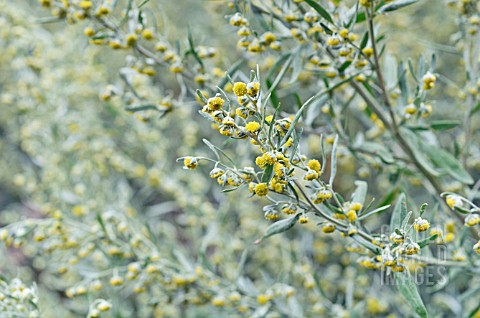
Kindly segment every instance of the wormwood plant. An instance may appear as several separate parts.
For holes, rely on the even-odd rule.
[[[28,288],[17,278],[1,277],[0,306],[8,317],[66,316],[110,317],[318,317],[405,317],[476,317],[480,315],[478,206],[480,157],[478,119],[480,5],[474,0],[435,2],[408,0],[317,1],[313,0],[228,1],[172,3],[168,1],[100,1],[40,0],[43,17],[31,19],[22,3],[17,10],[1,1],[2,46],[8,57],[1,63],[16,81],[2,80],[1,146],[7,149],[1,180],[6,193],[0,238],[7,245],[22,250],[28,264],[24,280],[35,278],[40,288]],[[408,57],[400,44],[412,46],[414,25],[434,37],[441,32],[440,43],[418,39],[415,53]],[[81,26],[82,36],[78,38],[74,26],[58,32],[54,27],[64,22]],[[437,17],[444,14],[456,22],[446,29]],[[178,25],[181,18],[192,21],[187,29]],[[6,265],[7,276],[16,276],[11,265]],[[106,83],[97,96],[99,83]]]

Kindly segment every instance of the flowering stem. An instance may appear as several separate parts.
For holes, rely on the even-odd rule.
[[[382,72],[380,66],[378,51],[377,50],[373,22],[375,6],[372,1],[372,13],[370,13],[368,8],[366,9],[366,13],[368,20],[368,30],[373,51],[374,65],[378,80],[381,91],[382,89],[382,93],[384,100],[384,102],[387,107],[389,111],[393,126],[396,126],[396,121],[391,104],[389,99],[388,94]]]
[[[346,227],[348,226],[344,224],[338,220],[335,219],[326,214],[326,213],[317,207],[306,194],[303,190],[301,186],[298,182],[298,181],[294,180],[293,182],[294,182],[298,189],[307,201],[311,207],[312,208],[321,216],[332,223],[344,229],[348,228]],[[358,230],[358,235],[369,241],[373,243],[374,239],[373,237],[366,233],[361,230]]]

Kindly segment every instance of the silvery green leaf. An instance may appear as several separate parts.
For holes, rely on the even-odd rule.
[[[403,296],[407,302],[418,315],[423,318],[428,318],[428,312],[418,291],[414,281],[409,271],[405,270],[404,272],[398,272],[394,274],[395,279],[398,289]]]
[[[397,228],[401,228],[402,224],[402,222],[405,218],[407,215],[406,197],[404,193],[401,193],[396,203],[391,217],[390,224],[390,228],[392,231]]]
[[[378,10],[379,13],[383,13],[392,12],[397,10],[415,3],[419,1],[417,0],[397,0],[393,2],[384,6]]]

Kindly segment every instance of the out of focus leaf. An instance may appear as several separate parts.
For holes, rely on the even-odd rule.
[[[438,176],[439,174],[432,165],[429,157],[425,154],[424,147],[425,144],[415,133],[404,127],[400,127],[400,133],[405,137],[405,141],[410,147],[416,160],[421,163],[426,170],[433,176]]]
[[[377,143],[371,142],[364,142],[357,148],[359,148],[372,153],[378,155],[381,160],[385,163],[387,164],[391,164],[395,162],[395,161],[392,155],[387,148],[383,145]]]
[[[471,114],[473,114],[479,111],[480,111],[480,102],[478,103],[477,103],[475,107],[472,109]]]
[[[417,0],[397,0],[393,2],[384,6],[377,12],[382,13],[392,12],[397,10],[415,3],[419,1]]]
[[[228,81],[228,77],[229,76],[233,76],[244,62],[244,60],[240,59],[232,65],[227,71],[227,72],[228,76],[224,76],[220,82],[219,81],[218,87],[224,87]],[[198,95],[198,91],[197,89],[197,93]]]
[[[289,82],[290,84],[295,82],[298,78],[298,77],[301,72],[303,68],[302,57],[299,50],[293,55],[292,68],[292,73],[291,78]]]
[[[268,91],[267,90],[266,96],[267,96],[276,89],[285,75],[290,66],[292,62],[295,57],[293,55],[289,55],[287,60],[283,63],[282,64],[281,63],[282,67],[272,84]],[[270,80],[270,77],[267,78]]]
[[[459,121],[447,120],[436,120],[438,121],[433,121],[430,123],[430,127],[435,130],[446,130],[454,128],[460,125],[461,124]]]
[[[360,49],[362,49],[366,47],[368,42],[369,36],[368,30],[367,32],[366,30],[362,38],[360,45]]]
[[[305,2],[313,8],[321,16],[326,20],[331,23],[334,24],[334,22],[331,16],[326,9],[323,8],[317,1],[313,0],[305,0]]]
[[[129,111],[130,112],[136,112],[148,110],[154,110],[159,111],[159,109],[154,105],[142,105],[138,106],[134,106],[125,108],[125,110]]]
[[[297,214],[289,218],[278,221],[270,225],[267,229],[265,234],[261,240],[277,234],[282,233],[292,228],[297,222],[299,217],[300,217],[300,213],[297,213]]]
[[[428,206],[428,205],[429,204],[425,203],[421,205],[419,212],[420,216],[421,216],[425,213]]]
[[[438,147],[437,147],[423,143],[423,149],[427,155],[434,164],[440,168],[444,169],[447,173],[459,181],[465,184],[472,184],[474,181],[470,174],[466,171],[458,160],[452,155],[446,151]]]
[[[331,169],[330,174],[329,185],[332,186],[336,175],[337,167],[337,155],[336,150],[337,152],[338,139],[338,135],[336,135],[335,138],[332,149],[331,158]]]

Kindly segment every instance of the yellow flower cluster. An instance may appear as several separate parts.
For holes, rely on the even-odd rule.
[[[414,221],[414,225],[413,226],[416,232],[423,232],[428,230],[430,228],[430,224],[427,220],[420,217]]]
[[[423,89],[425,90],[429,90],[434,88],[435,87],[436,77],[435,75],[431,73],[428,73],[424,75],[422,79],[423,83]]]
[[[184,158],[184,167],[187,169],[193,170],[194,169],[198,166],[198,160],[195,158],[191,157],[188,157]]]
[[[238,47],[245,48],[248,52],[255,53],[260,53],[265,51],[267,47],[275,51],[281,50],[281,42],[277,41],[277,37],[273,32],[268,31],[258,36],[256,32],[252,32],[249,21],[238,12],[231,16],[229,21],[231,25],[237,27],[237,34],[240,38],[237,43]]]

